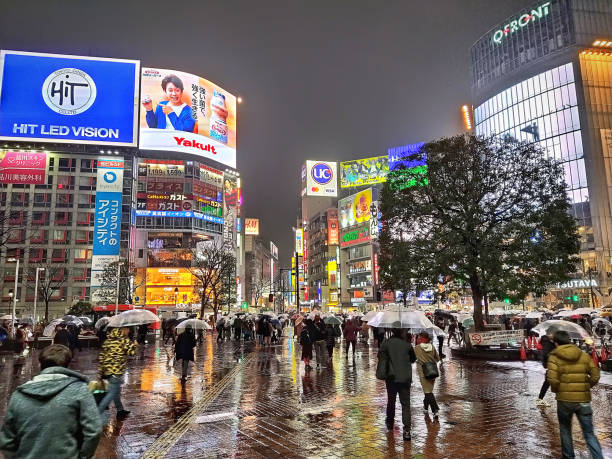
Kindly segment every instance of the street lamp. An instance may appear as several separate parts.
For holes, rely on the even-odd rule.
[[[36,267],[35,280],[34,302],[33,311],[33,326],[35,326],[37,321],[36,311],[37,307],[37,299],[38,287],[39,273],[40,271],[44,271],[46,269],[43,267],[38,267],[37,269]]]

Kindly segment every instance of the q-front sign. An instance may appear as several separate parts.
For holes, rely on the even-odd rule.
[[[492,35],[492,39],[495,44],[501,44],[504,38],[517,31],[522,29],[531,23],[541,19],[549,14],[550,10],[549,7],[551,3],[547,2],[534,9],[529,12],[521,15],[506,24],[500,29],[496,30]]]
[[[585,288],[594,287],[598,287],[598,282],[594,279],[587,280],[581,279],[575,279],[562,283],[556,283],[556,287],[560,289]]]

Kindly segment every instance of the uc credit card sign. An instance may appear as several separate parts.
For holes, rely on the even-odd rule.
[[[138,85],[140,69],[139,61],[8,51],[2,50],[0,54],[0,138],[12,140],[28,140],[61,143],[83,143],[104,145],[137,146]]]

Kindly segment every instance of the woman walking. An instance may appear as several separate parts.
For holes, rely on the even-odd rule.
[[[438,374],[437,363],[440,359],[437,352],[431,342],[431,338],[429,334],[425,332],[420,332],[418,339],[418,343],[415,348],[415,353],[417,360],[417,370],[423,391],[425,395],[424,402],[424,410],[427,414],[429,408],[431,408],[434,418],[438,418],[439,407],[434,396],[433,391],[435,380]]]
[[[313,357],[313,341],[310,330],[312,327],[312,319],[307,319],[305,328],[303,326],[300,336],[300,344],[302,348],[302,352],[301,359],[304,361],[306,370],[312,370],[310,363]]]
[[[176,360],[182,360],[182,373],[181,382],[184,384],[187,378],[189,362],[194,360],[194,348],[196,345],[196,340],[193,332],[191,326],[187,325],[184,332],[179,335],[175,345],[175,350]]]

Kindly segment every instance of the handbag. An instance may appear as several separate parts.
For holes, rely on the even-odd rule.
[[[422,365],[423,376],[427,379],[434,379],[438,377],[439,375],[438,367],[436,363],[437,362],[423,362]]]
[[[376,378],[380,380],[387,380],[393,377],[392,371],[390,367],[390,359],[382,354],[382,351],[379,350],[378,355],[378,360],[376,370]]]
[[[97,405],[99,405],[102,400],[107,393],[108,381],[100,379],[101,380],[90,381],[88,385],[89,389],[94,397]]]

